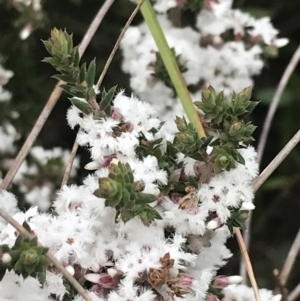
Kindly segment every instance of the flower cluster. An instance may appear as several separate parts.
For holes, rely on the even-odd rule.
[[[84,287],[94,301],[136,301],[207,300],[211,298],[217,300],[223,289],[240,281],[240,277],[217,276],[217,272],[232,255],[225,245],[235,226],[243,228],[249,211],[254,209],[252,181],[258,174],[255,149],[245,144],[251,137],[254,128],[244,122],[241,116],[251,112],[255,105],[250,101],[249,88],[226,101],[211,88],[203,92],[203,104],[194,104],[201,110],[208,129],[212,130],[212,136],[200,138],[194,135],[195,128],[183,118],[176,118],[177,133],[162,131],[162,123],[149,103],[143,102],[133,95],[129,97],[122,91],[116,91],[116,87],[100,92],[94,85],[96,65],[94,61],[88,65],[79,66],[78,48],[73,47],[71,35],[55,29],[44,44],[52,57],[44,60],[53,65],[60,73],[57,77],[67,81],[63,88],[72,96],[67,118],[71,127],[80,126],[77,142],[83,147],[89,150],[92,161],[86,165],[86,169],[96,171],[85,178],[82,185],[64,186],[58,193],[51,212],[40,213],[35,206],[24,212],[18,211],[16,198],[8,192],[0,193],[0,204],[32,233],[44,247],[48,249]],[[3,300],[83,300],[55,268],[43,260],[46,249],[36,246],[36,239],[26,240],[9,224],[0,219],[2,229],[0,233],[0,292]],[[263,301],[271,301],[268,293]]]
[[[199,96],[202,89],[212,85],[217,92],[224,91],[225,96],[230,97],[233,91],[241,91],[244,87],[253,86],[253,76],[258,75],[261,71],[267,58],[277,55],[278,49],[287,43],[287,39],[281,39],[277,37],[278,31],[274,29],[268,17],[256,19],[240,10],[231,8],[233,0],[192,0],[182,1],[156,0],[154,6],[159,13],[158,18],[168,42],[177,56],[177,60],[194,101],[199,100]],[[181,106],[175,95],[168,76],[161,65],[157,52],[157,48],[146,24],[142,23],[138,26],[133,26],[129,28],[121,44],[124,59],[122,65],[124,71],[130,75],[130,86],[138,96],[152,104],[163,120],[173,120],[175,114],[180,116],[184,113]],[[202,9],[194,11],[195,23],[182,28],[174,25],[167,12],[174,6],[183,10],[198,7]],[[192,5],[198,1],[200,5]]]
[[[137,152],[139,144],[154,140],[156,135],[152,128],[159,127],[159,122],[149,104],[140,101],[134,97],[127,97],[122,90],[113,99],[111,115],[119,118],[109,118],[94,119],[93,114],[69,117],[69,122],[75,125],[76,119],[82,126],[82,135],[77,138],[80,144],[89,148],[97,170],[94,174],[89,175],[81,186],[64,186],[54,203],[55,214],[45,213],[40,215],[34,207],[25,213],[16,212],[16,201],[11,194],[4,191],[0,197],[1,207],[10,202],[10,208],[4,207],[21,223],[26,221],[41,243],[51,251],[55,256],[74,276],[88,287],[93,300],[173,300],[179,298],[187,300],[205,300],[212,283],[219,287],[220,278],[215,278],[217,270],[230,258],[231,253],[224,245],[230,233],[229,229],[232,224],[232,213],[244,213],[253,208],[251,181],[257,174],[258,169],[255,159],[255,150],[250,147],[239,150],[245,161],[244,165],[238,163],[236,168],[213,175],[206,183],[196,182],[195,171],[202,162],[195,160],[186,162],[174,172],[159,167],[157,157],[149,155],[140,161]],[[131,169],[136,191],[153,194],[155,200],[151,207],[162,217],[145,226],[140,216],[132,217],[126,222],[121,220],[117,209],[107,204],[106,198],[97,196],[97,190],[105,187],[102,180],[109,176],[109,171],[128,163]],[[61,275],[52,267],[48,267],[43,289],[37,285],[37,280],[30,276],[25,279],[15,271],[6,272],[0,284],[0,289],[6,299],[12,296],[17,301],[20,292],[24,294],[26,286],[36,293],[35,300],[49,300],[68,296],[69,300],[82,300],[72,291],[67,291],[67,287]],[[9,224],[2,229],[0,236],[1,245],[6,244],[9,249],[4,253],[9,255],[16,241],[15,230]],[[10,279],[18,279],[18,289],[14,290],[14,283]],[[129,121],[131,126],[127,126],[120,132],[120,127]],[[3,290],[8,282],[11,288],[10,292]],[[116,183],[120,180],[117,174],[113,178]],[[180,152],[176,164],[180,164]],[[125,186],[130,193],[126,180]],[[121,145],[119,137],[124,139]],[[134,144],[127,146],[132,140]],[[233,282],[228,280],[227,286]],[[109,187],[113,192],[115,187]],[[221,287],[225,286],[223,281]]]

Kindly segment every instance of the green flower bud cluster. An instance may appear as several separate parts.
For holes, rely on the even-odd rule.
[[[199,138],[197,131],[191,123],[187,123],[186,118],[181,118],[177,116],[175,120],[177,127],[179,132],[176,133],[174,138],[173,145],[178,151],[183,153],[187,156],[199,161],[203,161],[207,158],[206,150],[207,146],[211,144],[213,137],[207,137]]]
[[[156,52],[156,61],[154,67],[154,72],[152,75],[157,78],[161,80],[165,85],[173,90],[173,91],[175,95],[175,89],[169,76],[168,71],[167,71],[161,56],[159,52]],[[174,48],[170,48],[174,55],[177,65],[181,73],[188,71],[188,68],[180,61],[181,55],[176,55],[175,50]]]
[[[38,246],[37,242],[37,238],[31,239],[26,238],[20,234],[17,238],[15,244],[10,250],[6,250],[6,253],[11,256],[11,260],[8,265],[0,266],[0,282],[3,277],[5,273],[6,269],[11,270],[13,269],[17,274],[21,275],[25,278],[29,276],[38,278],[41,284],[44,284],[46,277],[46,269],[48,265],[47,259],[45,255],[48,251],[48,248]],[[31,231],[26,221],[23,225],[26,229]],[[0,246],[0,249],[3,249],[3,246]]]
[[[55,28],[51,32],[51,38],[47,41],[43,41],[45,47],[51,56],[44,59],[44,62],[50,63],[59,73],[53,77],[65,82],[66,83],[60,86],[69,94],[73,96],[70,100],[75,106],[85,114],[95,113],[93,114],[99,119],[111,114],[111,108],[110,103],[116,89],[116,87],[114,87],[107,92],[103,90],[100,103],[96,103],[96,93],[94,87],[96,72],[96,63],[94,59],[87,67],[86,62],[80,67],[79,62],[80,58],[78,48],[73,46],[72,35],[70,35],[66,32]]]
[[[256,127],[249,122],[245,123],[244,118],[252,112],[258,102],[250,101],[251,95],[251,88],[246,88],[239,93],[238,94],[234,93],[231,100],[227,101],[222,92],[218,93],[210,86],[209,88],[202,91],[202,102],[194,102],[197,108],[203,111],[204,115],[204,125],[208,131],[214,131],[217,137],[210,145],[215,147],[210,159],[214,164],[215,173],[218,173],[224,170],[228,170],[235,167],[235,161],[244,165],[245,162],[243,158],[237,150],[239,148],[246,142],[254,140],[252,135]]]
[[[106,198],[105,205],[115,208],[117,212],[116,219],[120,217],[125,223],[136,216],[140,217],[143,223],[147,226],[155,219],[161,219],[161,217],[157,211],[148,204],[156,201],[156,196],[151,194],[141,192],[143,185],[139,182],[134,182],[133,174],[129,164],[123,164],[119,162],[118,164],[111,164],[109,168],[109,173],[108,177],[99,178],[99,188],[94,193],[97,197]]]

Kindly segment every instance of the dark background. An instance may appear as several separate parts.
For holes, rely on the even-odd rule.
[[[104,1],[88,0],[67,0],[63,1],[43,1],[43,23],[26,41],[20,41],[18,35],[20,28],[14,23],[21,17],[16,10],[0,2],[0,52],[3,56],[2,63],[8,69],[13,70],[15,74],[6,87],[13,95],[10,106],[21,113],[16,125],[23,136],[18,145],[22,144],[43,107],[56,82],[50,78],[54,73],[54,69],[41,61],[47,54],[40,39],[47,40],[52,27],[66,28],[69,33],[73,32],[75,44],[79,43],[92,19]],[[254,213],[251,250],[250,254],[258,281],[260,287],[274,288],[275,284],[273,269],[282,267],[285,258],[300,225],[300,147],[297,147],[258,192],[256,196],[256,209]],[[290,39],[288,46],[280,49],[278,58],[269,60],[268,64],[259,77],[256,77],[253,98],[261,102],[251,118],[258,127],[254,137],[258,139],[268,107],[283,72],[300,41],[300,0],[283,1],[279,0],[246,0],[235,2],[235,6],[250,12],[258,17],[268,15],[272,18],[273,25],[280,30],[280,37],[286,37]],[[290,80],[275,117],[261,166],[261,171],[267,165],[296,132],[299,128],[300,114],[300,69],[299,65]],[[126,0],[116,0],[100,27],[81,61],[89,61],[97,56],[97,69],[99,75],[122,28],[135,6]],[[47,148],[55,146],[71,148],[76,134],[67,125],[65,117],[69,102],[65,94],[60,99],[36,142]],[[107,88],[117,84],[130,92],[128,76],[121,71],[120,64],[122,57],[118,51],[102,85]],[[229,244],[235,255],[222,272],[237,275],[239,263],[238,249],[235,239],[230,239]],[[293,289],[300,281],[300,261],[298,259],[287,287]],[[82,165],[86,164],[89,160],[87,152],[80,149]],[[140,15],[134,21],[135,25],[142,20]],[[86,175],[85,171],[81,169],[80,176]]]

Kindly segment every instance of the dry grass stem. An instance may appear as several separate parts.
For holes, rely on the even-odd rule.
[[[284,160],[299,142],[300,140],[300,130],[298,130],[298,131],[293,137],[285,146],[273,160],[264,170],[253,182],[253,187],[255,193],[261,186],[270,176],[275,170]],[[245,231],[244,235],[244,239],[246,246],[247,249],[249,249],[250,239],[250,224],[252,216],[250,214],[248,218],[249,222],[246,225],[247,231]],[[245,264],[242,260],[241,262],[240,269],[240,274],[243,278],[243,283],[245,283],[246,269]]]
[[[51,94],[46,104],[36,122],[30,133],[18,154],[0,186],[0,190],[6,190],[14,178],[20,167],[23,162],[28,154],[37,137],[49,116],[52,110],[56,104],[62,92],[62,90],[59,86],[64,82],[60,81],[59,82]]]
[[[13,164],[7,173],[3,181],[0,186],[0,190],[6,190],[14,178],[21,165],[27,156],[38,135],[43,127],[50,114],[52,110],[56,104],[62,92],[62,90],[59,86],[64,82],[60,81],[56,86],[50,96],[45,106],[26,140],[18,154]],[[97,29],[102,22],[103,18],[114,1],[115,0],[106,0],[93,20],[86,33],[79,47],[79,51],[80,57],[82,56],[95,33]]]
[[[285,262],[279,277],[282,286],[284,286],[286,284],[297,256],[299,252],[300,248],[300,228],[291,248]]]
[[[284,160],[299,142],[300,140],[300,130],[298,130],[298,131],[292,138],[279,153],[273,160],[264,170],[253,182],[254,193],[255,192],[261,187],[261,186],[270,176],[275,170]]]
[[[61,186],[67,185],[70,175],[74,160],[76,156],[77,151],[78,149],[77,136],[80,130],[81,129],[79,129],[75,139],[69,159],[67,163],[66,169],[64,174]]]
[[[122,40],[127,30],[131,24],[137,13],[139,12],[140,8],[144,2],[145,0],[142,1],[142,2],[138,4],[130,16],[122,30],[110,54],[109,58],[108,58],[101,74],[98,80],[97,85],[99,87],[100,87],[106,74],[115,55],[116,51],[117,51]]]
[[[300,293],[300,284],[298,284],[294,290],[290,293],[288,297],[288,301],[293,301],[297,299],[299,297]]]
[[[93,301],[89,294],[88,293],[77,281],[64,267],[49,251],[46,255],[50,262],[52,262],[59,272],[61,272],[63,275],[77,291],[86,301]],[[0,216],[13,226],[19,233],[30,239],[34,238],[34,236],[29,232],[11,216],[5,211],[4,210],[0,208]],[[39,243],[38,242],[39,246],[43,246]]]
[[[261,301],[261,300],[257,284],[254,274],[251,262],[248,254],[247,249],[244,242],[243,237],[239,228],[234,228],[235,232],[240,249],[245,263],[248,274],[254,293],[256,301]]]
[[[262,133],[259,140],[258,145],[257,151],[258,155],[257,160],[258,158],[258,162],[260,165],[267,140],[271,124],[278,106],[279,102],[288,82],[290,78],[300,59],[300,45],[295,52],[291,60],[285,70],[280,81],[273,98],[267,114],[266,120],[265,120],[263,128]]]
[[[297,65],[300,59],[300,45],[295,52],[290,62],[284,72],[277,88],[274,96],[271,102],[263,127],[262,133],[259,140],[258,144],[257,153],[258,153],[257,158],[259,165],[261,162],[267,140],[271,125],[273,119],[277,109],[279,103],[283,93],[285,89],[289,79]],[[247,249],[249,249],[251,237],[251,226],[252,216],[253,212],[250,212],[246,224],[247,231],[243,232],[244,239]],[[246,270],[243,261],[241,261],[240,270],[240,275],[244,278],[243,283],[245,283]]]

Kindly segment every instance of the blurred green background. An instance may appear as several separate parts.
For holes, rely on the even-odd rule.
[[[20,29],[17,24],[20,14],[4,1],[0,1],[0,47],[1,61],[5,68],[13,70],[15,74],[6,87],[14,95],[9,106],[20,112],[20,116],[16,121],[17,130],[22,133],[22,138],[19,142],[19,147],[23,142],[56,83],[51,77],[54,73],[54,69],[41,61],[47,54],[40,40],[47,40],[52,27],[66,28],[69,33],[73,32],[75,44],[79,43],[92,19],[104,1],[84,0],[43,1],[43,22],[26,41],[21,41],[18,36]],[[273,289],[275,285],[273,274],[273,268],[281,269],[285,258],[300,225],[300,146],[298,146],[259,191],[256,196],[256,208],[253,219],[252,241],[250,254],[260,287]],[[258,126],[254,138],[259,137],[269,104],[275,92],[276,87],[286,66],[300,42],[300,0],[287,1],[277,0],[237,0],[234,5],[258,17],[269,15],[275,27],[279,29],[281,37],[290,38],[290,43],[280,50],[278,58],[270,60],[260,76],[255,78],[254,99],[259,100],[260,104],[253,114],[253,123]],[[300,127],[300,66],[298,66],[291,78],[282,99],[274,120],[261,166],[262,171]],[[87,62],[97,56],[97,68],[100,73],[124,24],[134,8],[133,4],[126,0],[116,0],[100,27],[88,48],[82,60]],[[47,148],[55,146],[71,148],[75,137],[75,132],[68,127],[65,117],[69,102],[65,94],[63,94],[38,138],[38,143]],[[122,57],[118,51],[102,85],[107,88],[117,84],[130,92],[128,76],[121,71],[120,64]],[[234,238],[227,243],[235,255],[221,272],[231,274],[237,274],[239,269],[239,259],[238,248]],[[298,258],[288,285],[288,289],[293,289],[300,281],[300,258]],[[81,149],[80,152],[82,166],[89,161],[87,152]],[[134,25],[141,21],[140,15],[134,21]],[[80,176],[84,176],[88,173],[81,169]]]

